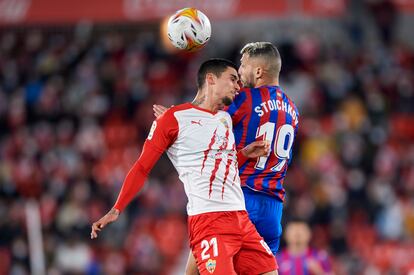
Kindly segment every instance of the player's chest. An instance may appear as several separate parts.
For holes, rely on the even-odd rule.
[[[179,130],[177,142],[188,149],[197,151],[201,150],[214,149],[221,150],[228,149],[232,149],[234,145],[234,138],[231,121],[228,117],[224,116],[207,114],[203,116],[191,116],[191,115],[183,117],[179,120]]]

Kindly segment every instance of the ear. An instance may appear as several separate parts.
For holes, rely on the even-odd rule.
[[[206,76],[206,83],[209,85],[213,85],[215,84],[215,80],[216,78],[214,74],[212,73],[207,73]]]
[[[263,73],[263,68],[261,67],[256,67],[254,70],[255,75],[256,79],[258,79],[262,77]]]

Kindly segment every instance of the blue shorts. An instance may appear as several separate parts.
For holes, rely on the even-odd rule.
[[[280,238],[282,234],[282,229],[281,220],[283,209],[283,202],[271,196],[261,192],[254,191],[247,187],[242,188],[244,194],[246,207],[250,219],[255,226],[258,232],[264,239],[275,256],[280,244]]]

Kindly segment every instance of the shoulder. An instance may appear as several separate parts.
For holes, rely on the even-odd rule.
[[[237,105],[239,105],[246,101],[247,98],[251,97],[251,89],[249,88],[242,88],[238,93],[234,100],[234,103]]]
[[[327,251],[323,250],[318,250],[320,251],[315,251],[316,256],[319,260],[323,261],[328,260],[329,257]]]
[[[251,92],[253,88],[244,87],[240,89],[239,94],[243,93],[247,94],[245,93],[251,93]]]
[[[230,119],[231,119],[231,118],[230,114],[226,111],[222,110],[218,110],[217,112],[217,116],[218,115],[221,117],[225,117],[227,120],[227,118]]]
[[[192,105],[189,103],[184,103],[182,104],[178,104],[180,105],[172,106],[171,109],[170,107],[166,113],[168,112],[172,113],[172,114],[176,112],[185,110],[192,109]]]
[[[251,97],[253,92],[254,92],[256,88],[252,88],[244,87],[241,90],[240,88],[239,95],[237,96],[241,97],[240,96],[245,98],[247,97]]]
[[[182,103],[184,104],[181,104],[174,106],[171,107],[162,114],[157,120],[168,120],[175,119],[175,113],[186,110],[191,109],[191,104],[187,103]]]
[[[309,247],[311,248],[308,248],[306,254],[308,257],[312,257],[321,260],[323,260],[328,258],[328,252],[322,249],[321,250],[313,248]]]
[[[285,247],[284,249],[282,249],[279,253],[278,252],[276,257],[279,259],[277,260],[282,260],[289,257],[289,253]]]

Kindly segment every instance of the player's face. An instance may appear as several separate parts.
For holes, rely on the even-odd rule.
[[[245,53],[245,54],[242,55],[241,59],[241,63],[238,72],[239,73],[241,82],[244,87],[253,88],[255,87],[256,81],[255,76],[253,70],[254,70],[254,66],[253,61],[249,56],[249,55]]]
[[[240,89],[239,78],[236,70],[232,67],[228,67],[217,79],[215,91],[215,95],[218,101],[219,107],[229,106],[233,102],[234,98]]]
[[[293,245],[297,247],[303,247],[307,246],[310,240],[311,236],[310,230],[308,226],[304,223],[300,222],[293,222],[287,226],[286,231],[285,237],[288,244]]]

